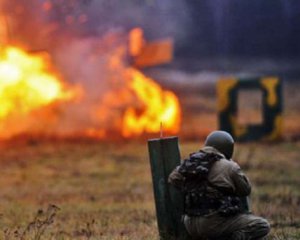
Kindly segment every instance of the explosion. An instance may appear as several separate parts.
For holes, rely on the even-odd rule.
[[[0,58],[0,117],[1,137],[8,137],[25,132],[32,131],[30,124],[32,123],[31,119],[37,111],[44,112],[46,116],[41,121],[48,121],[49,113],[49,107],[54,108],[64,103],[72,104],[72,100],[78,98],[79,94],[78,88],[68,85],[61,80],[58,75],[51,71],[50,59],[48,53],[29,54],[17,47],[8,47],[2,50]],[[111,121],[116,122],[115,126],[123,137],[129,137],[138,136],[145,133],[155,133],[160,131],[161,124],[163,124],[164,130],[169,133],[176,133],[179,131],[180,119],[180,107],[179,102],[175,94],[169,91],[165,91],[153,80],[145,76],[135,68],[122,66],[123,72],[122,76],[123,80],[122,88],[117,91],[112,90],[105,93],[99,106],[98,115],[102,119],[109,119],[110,115],[109,111],[113,110],[114,106],[123,106],[118,118]],[[101,137],[106,137],[107,128],[99,127],[93,128],[86,126],[86,134]],[[113,64],[120,64],[122,61],[116,57]],[[24,124],[15,124],[21,120]],[[36,131],[44,131],[37,128]]]
[[[34,127],[38,131],[42,130],[35,126],[29,126],[33,123],[32,118],[36,117],[38,112],[44,112],[44,122],[48,120],[49,109],[56,104],[69,101],[75,98],[78,93],[77,88],[70,88],[59,79],[58,75],[51,71],[50,56],[45,52],[30,55],[20,48],[8,46],[2,50],[0,56],[0,128],[1,132],[0,137],[5,138],[13,136],[22,133],[30,128],[35,132]]]
[[[162,130],[168,134],[175,134],[180,130],[181,112],[179,101],[175,94],[170,91],[165,90],[151,78],[146,76],[141,72],[140,68],[168,62],[172,59],[172,45],[170,39],[162,42],[147,43],[143,36],[143,29],[135,28],[128,33],[113,31],[101,36],[81,37],[72,34],[70,29],[65,36],[62,31],[67,27],[74,30],[76,22],[84,25],[89,19],[68,23],[60,22],[61,18],[54,18],[55,22],[48,23],[42,12],[60,14],[60,9],[56,2],[45,1],[41,5],[37,0],[30,3],[41,8],[37,15],[31,14],[23,30],[21,24],[27,11],[33,10],[28,6],[16,2],[18,9],[11,2],[5,1],[5,13],[0,19],[4,27],[0,29],[0,138],[8,138],[23,134],[29,135],[84,136],[103,138],[118,137],[127,138],[136,137],[146,134],[156,134]],[[36,38],[32,38],[32,33],[27,31],[30,27],[41,28]],[[55,32],[60,33],[56,41],[51,41],[51,37]],[[68,12],[66,16],[72,16],[72,12]],[[27,51],[18,46],[26,46]],[[79,9],[81,5],[73,5]],[[14,40],[11,36],[17,36]],[[83,16],[84,12],[78,15]]]
[[[19,48],[13,47],[8,47],[2,51],[0,58],[0,120],[4,120],[11,115],[24,115],[57,101],[66,101],[72,99],[75,93],[70,90],[65,91],[64,87],[56,75],[46,71],[48,67],[47,55],[45,52],[35,56],[31,56]]]

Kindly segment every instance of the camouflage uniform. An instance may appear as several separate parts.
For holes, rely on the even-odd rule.
[[[230,216],[225,217],[220,215],[214,208],[209,213],[203,216],[192,216],[184,215],[184,223],[187,230],[192,237],[196,239],[222,239],[239,240],[262,239],[270,232],[270,225],[265,219],[253,215],[249,213],[240,213]],[[212,147],[207,146],[202,149],[203,152],[214,153],[222,156],[221,160],[215,162],[210,171],[207,179],[210,184],[207,188],[209,196],[213,198],[218,198],[220,193],[215,187],[219,189],[226,189],[226,192],[239,197],[244,197],[249,195],[251,191],[251,186],[247,178],[241,170],[238,164],[231,160],[227,160],[224,155]],[[178,167],[169,175],[169,182],[178,187],[184,182],[184,178],[178,171]]]

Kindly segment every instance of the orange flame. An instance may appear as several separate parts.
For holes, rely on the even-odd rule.
[[[169,91],[165,91],[155,82],[151,79],[145,76],[140,72],[133,68],[129,68],[127,73],[130,79],[129,86],[132,89],[142,105],[142,111],[138,112],[134,107],[128,107],[124,115],[122,129],[122,135],[125,137],[129,137],[139,135],[145,132],[150,133],[157,133],[161,131],[161,124],[163,124],[164,130],[170,133],[176,133],[179,131],[181,119],[181,113],[179,101],[175,94]]]
[[[0,119],[1,127],[5,126],[4,121],[8,119],[9,115],[15,118],[19,116],[21,120],[28,114],[33,111],[48,105],[56,101],[66,101],[75,97],[75,91],[70,90],[66,90],[62,83],[55,74],[49,72],[49,61],[47,53],[42,53],[31,55],[20,49],[15,47],[7,47],[1,51],[0,56]]]
[[[143,38],[143,30],[140,28],[135,28],[131,30],[129,34],[129,51],[132,56],[137,56],[141,51],[145,43],[144,39]]]

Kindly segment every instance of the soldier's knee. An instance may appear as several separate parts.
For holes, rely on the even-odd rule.
[[[259,222],[256,225],[256,230],[258,238],[257,239],[263,238],[264,237],[268,235],[270,231],[270,227],[271,229],[269,222],[265,219],[261,218]]]
[[[254,218],[251,222],[249,222],[247,226],[238,230],[233,233],[230,239],[233,240],[243,240],[247,239],[256,240],[262,239],[268,235],[270,231],[270,226],[269,222],[265,219],[258,217],[251,217]]]
[[[271,227],[269,222],[265,219],[263,219],[264,221],[264,227],[267,235],[270,231]]]

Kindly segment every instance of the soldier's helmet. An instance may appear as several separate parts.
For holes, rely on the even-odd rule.
[[[205,146],[210,146],[215,148],[223,154],[224,154],[227,159],[229,159],[232,157],[234,149],[234,140],[230,134],[224,131],[212,131],[207,137],[205,142]]]

